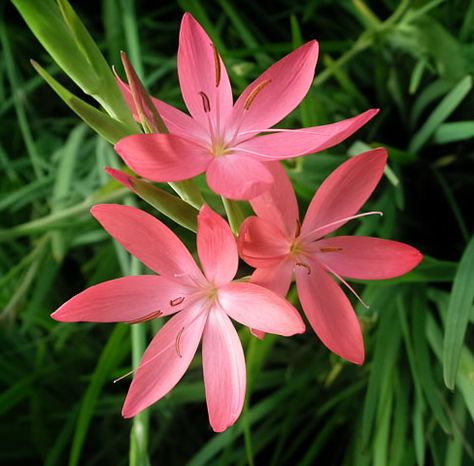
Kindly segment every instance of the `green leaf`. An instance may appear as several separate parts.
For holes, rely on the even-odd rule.
[[[105,113],[97,109],[74,95],[70,92],[57,81],[43,68],[37,63],[32,60],[32,64],[35,69],[70,108],[88,125],[108,141],[113,144],[122,138],[129,135],[136,133],[135,129],[126,125],[119,121],[114,119]]]
[[[446,330],[444,339],[443,352],[443,364],[444,380],[447,388],[454,389],[461,351],[471,308],[474,298],[474,288],[473,284],[474,270],[474,235],[470,241],[461,259],[453,284],[447,312],[445,326]]]
[[[143,199],[162,213],[170,218],[180,225],[194,232],[197,232],[197,218],[198,210],[187,203],[146,181],[133,177],[131,182],[137,194]]]
[[[101,354],[96,367],[92,375],[90,382],[82,400],[76,425],[69,460],[69,466],[78,466],[82,450],[87,433],[95,411],[96,405],[99,399],[103,387],[113,371],[129,351],[128,345],[124,344],[124,340],[129,331],[129,327],[123,324],[117,324]]]
[[[102,105],[109,115],[133,127],[134,123],[130,112],[121,94],[111,70],[94,41],[70,5],[66,0],[58,0],[59,5],[52,0],[33,1],[27,0],[13,0],[14,4],[34,34],[55,61],[74,82],[87,94],[92,96]]]
[[[434,142],[440,144],[444,144],[454,142],[462,141],[474,138],[474,120],[467,121],[453,122],[442,124],[436,131],[434,135]]]
[[[448,93],[432,112],[424,124],[413,137],[408,147],[409,152],[417,152],[425,145],[428,140],[437,129],[451,114],[463,100],[472,88],[472,77],[467,75]]]

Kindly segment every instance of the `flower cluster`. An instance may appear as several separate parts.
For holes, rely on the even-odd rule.
[[[201,341],[204,382],[210,422],[215,431],[223,431],[235,422],[243,407],[246,385],[245,359],[240,339],[231,319],[250,328],[259,339],[267,333],[290,336],[304,332],[305,324],[297,310],[285,298],[294,277],[302,309],[311,327],[329,350],[358,365],[364,361],[363,338],[358,319],[348,299],[333,277],[355,292],[344,279],[384,279],[402,275],[416,266],[423,257],[416,249],[395,241],[356,236],[326,236],[352,219],[377,212],[358,213],[381,179],[388,158],[385,149],[375,149],[349,159],[331,174],[316,191],[304,219],[300,224],[296,197],[291,182],[279,161],[320,151],[341,142],[374,116],[378,110],[370,110],[350,119],[327,125],[301,129],[270,129],[298,105],[311,86],[319,48],[315,41],[308,42],[273,65],[245,89],[234,104],[227,70],[212,41],[191,15],[185,14],[182,21],[178,54],[178,73],[182,93],[189,115],[161,101],[140,93],[130,80],[128,85],[118,79],[118,84],[136,120],[151,122],[148,133],[129,136],[116,143],[116,151],[133,171],[150,181],[171,182],[189,179],[205,172],[209,188],[227,199],[249,200],[255,214],[243,221],[237,240],[226,221],[204,204],[197,218],[197,252],[200,268],[182,242],[168,227],[151,215],[137,208],[113,204],[93,206],[91,213],[114,239],[156,274],[123,277],[93,286],[73,297],[51,315],[58,321],[123,322],[132,324],[172,315],[150,343],[132,381],[122,412],[124,417],[132,417],[167,394],[184,375]],[[234,280],[238,269],[239,256],[255,269],[249,281]],[[119,172],[108,172],[123,180]],[[159,131],[162,124],[168,132]]]

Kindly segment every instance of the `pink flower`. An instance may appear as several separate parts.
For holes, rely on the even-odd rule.
[[[256,269],[252,277],[252,281],[268,288],[283,296],[287,294],[294,272],[299,298],[303,309],[313,329],[324,344],[339,356],[357,364],[362,364],[364,357],[364,343],[358,319],[348,299],[330,275],[334,275],[352,290],[342,277],[360,279],[386,279],[401,275],[411,270],[421,261],[422,256],[417,249],[399,242],[362,236],[324,237],[350,220],[367,214],[356,214],[375,188],[381,178],[386,163],[387,155],[385,149],[375,149],[352,158],[341,165],[324,181],[313,197],[304,220],[300,226],[297,202],[291,183],[280,164],[271,164],[275,182],[271,191],[253,199],[251,203],[257,215],[246,219],[242,225],[239,238],[239,250],[242,258]]]
[[[119,243],[148,267],[159,274],[123,277],[90,287],[68,301],[51,315],[58,321],[120,322],[135,323],[174,314],[153,339],[145,353],[130,387],[122,412],[124,417],[132,417],[167,394],[183,376],[196,351],[202,336],[202,354],[205,389],[210,422],[214,431],[223,431],[235,422],[241,411],[245,395],[246,379],[244,354],[238,335],[229,317],[245,325],[268,332],[286,336],[304,332],[304,323],[296,310],[286,301],[272,292],[255,284],[232,281],[238,266],[238,255],[236,242],[226,222],[205,205],[198,216],[197,248],[203,272],[198,267],[188,250],[171,230],[152,216],[136,208],[112,204],[94,206],[90,212]]]
[[[141,176],[157,182],[171,182],[192,178],[206,171],[208,185],[216,192],[230,199],[250,199],[270,188],[272,177],[267,162],[300,156],[323,150],[344,140],[373,117],[378,110],[373,109],[354,117],[336,123],[297,130],[269,129],[296,108],[308,91],[312,83],[318,54],[318,45],[316,41],[310,41],[274,64],[246,88],[234,104],[228,75],[223,62],[208,35],[190,14],[185,13],[181,25],[178,55],[178,74],[183,97],[191,116],[157,99],[152,99],[170,134],[142,134],[126,137],[115,145],[116,150],[128,166]],[[136,118],[140,118],[128,86],[119,81],[122,92]],[[261,132],[274,133],[256,137]]]

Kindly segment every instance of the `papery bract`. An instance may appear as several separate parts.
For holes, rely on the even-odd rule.
[[[296,309],[285,300],[267,289],[252,283],[232,282],[238,267],[237,245],[227,223],[205,205],[198,216],[197,248],[203,274],[180,239],[165,225],[150,215],[133,207],[103,204],[94,206],[91,211],[107,232],[132,254],[159,275],[146,275],[125,277],[95,285],[72,298],[51,315],[57,320],[67,322],[87,321],[94,322],[119,322],[136,323],[167,315],[175,314],[155,336],[145,353],[130,387],[122,412],[124,417],[132,417],[158,400],[171,390],[185,373],[202,339],[203,364],[206,398],[211,426],[216,431],[222,431],[234,423],[241,411],[245,395],[246,379],[244,354],[238,335],[229,317],[245,325],[267,332],[287,336],[304,332],[304,324]]]
[[[364,361],[364,343],[358,319],[347,297],[330,275],[337,277],[352,290],[343,277],[361,279],[385,279],[399,276],[413,269],[422,260],[422,255],[415,248],[399,242],[375,238],[354,236],[324,237],[350,220],[365,214],[356,215],[376,187],[383,173],[387,157],[385,149],[376,149],[351,158],[335,170],[322,184],[314,195],[302,224],[299,223],[298,207],[292,186],[281,164],[270,165],[275,180],[271,190],[251,200],[251,204],[257,216],[247,218],[241,226],[239,241],[240,256],[256,269],[252,277],[252,281],[268,288],[283,296],[287,294],[294,273],[301,305],[312,327],[321,340],[328,348],[347,360],[359,364]]]
[[[170,134],[143,134],[126,137],[116,144],[116,150],[128,166],[141,176],[157,182],[171,182],[191,178],[206,171],[208,185],[216,192],[230,199],[250,199],[269,189],[273,180],[267,162],[304,155],[320,151],[339,143],[369,121],[379,110],[371,109],[355,117],[335,123],[296,130],[269,129],[296,108],[308,91],[312,83],[318,54],[318,45],[316,41],[310,41],[275,63],[246,88],[234,104],[228,75],[224,64],[211,40],[203,29],[190,14],[186,13],[183,18],[180,32],[178,56],[178,73],[183,98],[191,116],[157,99],[152,100],[167,127]],[[118,79],[121,90],[136,119],[141,119],[128,86]],[[258,137],[261,132],[273,133]]]

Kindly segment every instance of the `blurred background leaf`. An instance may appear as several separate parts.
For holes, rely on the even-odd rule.
[[[474,180],[473,110],[474,0],[373,0],[279,0],[269,3],[230,0],[161,2],[101,0],[95,3],[15,0],[0,3],[0,215],[0,464],[150,465],[280,465],[409,466],[413,465],[460,466],[474,464],[474,394],[472,245]],[[30,66],[30,57],[40,64],[49,82],[84,119],[93,120],[110,142],[121,136],[111,120],[123,122],[119,132],[138,132],[114,87],[110,66],[114,64],[122,77],[120,50],[125,50],[148,91],[183,110],[176,71],[176,53],[180,18],[184,10],[191,11],[213,38],[228,67],[236,95],[265,68],[303,42],[316,38],[320,41],[320,57],[314,84],[300,107],[281,123],[285,128],[329,123],[377,106],[381,114],[346,142],[324,153],[286,162],[303,211],[324,178],[348,156],[381,145],[389,149],[389,170],[366,209],[385,211],[383,218],[365,218],[345,225],[342,232],[404,240],[425,253],[423,264],[402,278],[354,285],[370,309],[354,303],[364,330],[367,356],[363,367],[352,366],[329,353],[311,332],[291,339],[268,336],[262,341],[254,340],[245,328],[239,329],[247,354],[249,391],[244,413],[238,423],[223,434],[213,434],[208,424],[199,353],[179,386],[135,422],[122,420],[119,413],[129,382],[111,383],[136,366],[139,353],[159,328],[159,321],[137,327],[57,323],[48,316],[56,307],[87,286],[138,270],[87,212],[96,202],[128,202],[150,211],[154,208],[111,180],[102,167],[123,168],[111,145],[84,125]],[[236,225],[249,211],[247,205],[223,205],[199,177],[195,182],[210,205],[224,215],[226,208]],[[142,194],[149,202],[158,192],[161,199],[196,187],[144,185]],[[195,234],[154,211],[194,250]],[[101,99],[112,94],[116,107],[102,108]],[[19,12],[30,11],[29,29]],[[241,263],[240,275],[248,275],[251,270]],[[173,211],[189,208],[177,202]],[[53,47],[63,50],[59,61]],[[299,305],[293,289],[289,298]],[[55,21],[44,22],[49,11]]]

